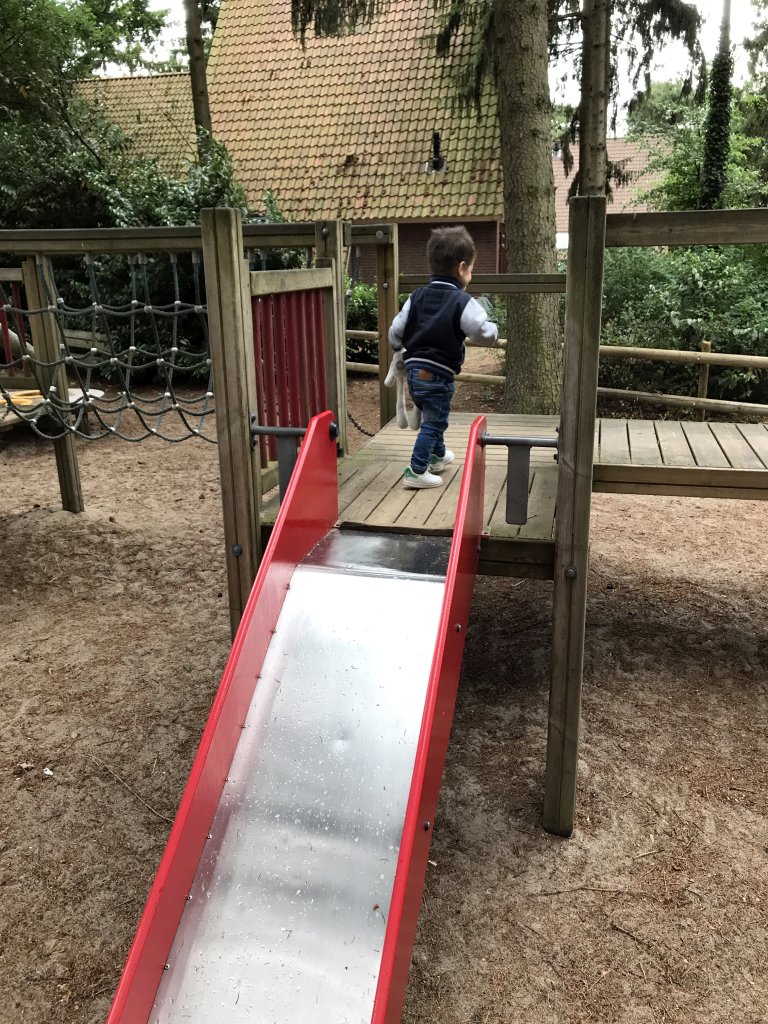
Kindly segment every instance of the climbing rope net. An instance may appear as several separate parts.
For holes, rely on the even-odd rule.
[[[55,274],[49,261],[38,263],[39,308],[25,308],[18,285],[11,286],[0,277],[0,423],[13,418],[25,422],[41,437],[54,440],[70,433],[91,441],[113,436],[137,443],[153,436],[173,443],[196,437],[215,444],[213,386],[200,253],[192,252],[191,259],[172,253],[160,258],[145,254],[98,258],[88,255]],[[30,342],[46,317],[45,329],[53,332],[59,350],[52,359],[55,346],[46,346],[47,361]],[[171,302],[154,303],[151,293],[159,285],[172,294]],[[16,387],[13,379],[23,376],[26,386]]]

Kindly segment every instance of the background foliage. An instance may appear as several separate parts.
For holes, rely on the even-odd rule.
[[[667,251],[648,249],[606,250],[603,344],[680,349],[698,349],[702,340],[710,340],[714,351],[768,356],[768,290],[765,285],[768,268],[768,246],[728,246],[672,249]],[[660,363],[629,362],[602,359],[600,384],[607,387],[695,395],[698,367]],[[768,403],[768,371],[711,367],[708,397]]]

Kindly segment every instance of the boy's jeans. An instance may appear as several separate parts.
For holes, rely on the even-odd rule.
[[[421,474],[427,470],[431,454],[441,459],[445,454],[444,432],[447,428],[452,399],[455,389],[455,382],[425,369],[409,367],[407,371],[409,389],[413,403],[422,412],[422,421],[411,459],[411,468],[415,474]]]

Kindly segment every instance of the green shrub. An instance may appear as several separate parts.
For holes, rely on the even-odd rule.
[[[768,290],[764,284],[768,267],[768,248],[760,246],[679,248],[667,251],[644,249],[606,251],[603,320],[603,343],[636,347],[698,349],[702,340],[710,340],[714,351],[768,356]],[[600,373],[601,386],[694,395],[699,369],[690,365],[602,359]],[[768,374],[763,370],[711,367],[708,397],[768,403]]]
[[[366,331],[376,331],[378,326],[377,321],[377,293],[376,286],[360,282],[352,283],[347,279],[345,297],[347,330]],[[378,363],[378,340],[347,339],[347,360],[351,361],[374,364]]]

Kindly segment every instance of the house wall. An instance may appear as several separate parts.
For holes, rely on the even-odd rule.
[[[426,249],[430,231],[434,228],[449,223],[462,223],[437,221],[429,223],[402,223],[398,225],[400,274],[423,274],[428,272],[426,260]],[[499,269],[499,226],[497,221],[482,221],[463,224],[472,235],[477,251],[475,271],[485,273],[496,273]],[[362,246],[360,250],[360,279],[368,283],[374,282],[376,275],[376,254],[374,246]]]

